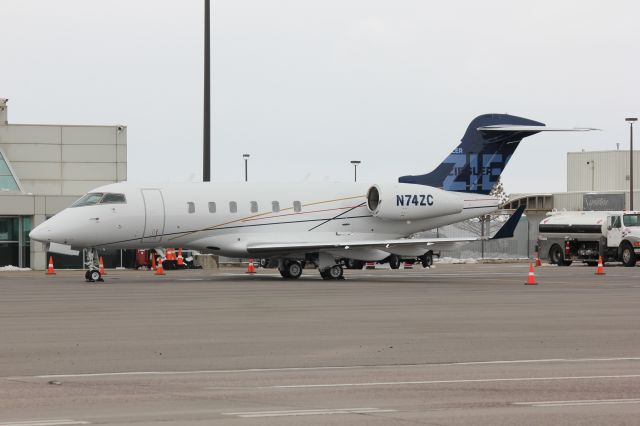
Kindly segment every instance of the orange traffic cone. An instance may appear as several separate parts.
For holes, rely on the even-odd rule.
[[[603,257],[599,256],[597,268],[595,274],[596,275],[605,275],[602,258]]]
[[[252,258],[249,259],[248,267],[246,273],[250,274],[254,274],[256,273]]]
[[[155,256],[152,255],[151,258],[151,270],[155,271],[156,269],[156,265]]]
[[[56,274],[54,269],[52,256],[50,256],[47,270],[46,275],[54,275]]]
[[[158,260],[157,268],[155,274],[156,275],[165,275],[165,272],[162,263],[162,258],[159,257]]]
[[[534,273],[533,264],[530,260],[530,265],[527,282],[526,281],[525,285],[537,285],[537,284]]]
[[[105,271],[104,270],[104,265],[103,258],[101,255],[99,258],[99,273],[102,275],[106,275]]]
[[[404,262],[404,266],[403,269],[413,269],[413,262]]]
[[[365,267],[365,269],[375,269],[375,267],[376,263],[374,262],[366,262]]]
[[[181,248],[178,249],[177,265],[180,266],[184,266],[184,259],[183,257]]]
[[[536,252],[536,258],[535,265],[536,267],[540,267],[541,265],[541,261],[540,257],[539,252]]]

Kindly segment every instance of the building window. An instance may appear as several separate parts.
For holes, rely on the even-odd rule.
[[[229,203],[229,209],[231,213],[237,213],[237,202],[233,201],[232,201],[230,202]]]
[[[258,211],[258,203],[255,201],[251,201],[250,204],[250,211],[253,213],[257,213]]]
[[[191,214],[195,213],[195,203],[193,202],[187,202],[188,213]]]
[[[15,176],[14,176],[8,163],[5,159],[3,155],[1,148],[0,151],[0,190],[19,192],[20,188],[17,180]]]
[[[272,201],[272,212],[276,213],[280,211],[280,206],[278,201]]]
[[[210,213],[215,213],[216,211],[216,203],[214,202],[209,202],[208,204],[208,208]]]
[[[294,209],[294,212],[298,213],[301,212],[302,208],[301,203],[300,201],[294,201],[293,205]]]

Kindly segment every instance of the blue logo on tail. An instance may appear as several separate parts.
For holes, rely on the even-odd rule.
[[[399,183],[408,183],[419,184],[437,187],[447,190],[488,194],[496,183],[499,177],[522,139],[538,132],[536,131],[510,131],[477,130],[481,127],[501,125],[512,125],[545,126],[541,123],[520,117],[503,114],[486,114],[475,118],[469,125],[460,145],[435,169],[431,172],[423,175],[411,176],[403,176],[399,178]]]

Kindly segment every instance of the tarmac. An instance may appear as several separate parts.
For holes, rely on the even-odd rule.
[[[430,269],[345,271],[346,280],[324,281],[315,270],[306,270],[300,280],[283,280],[275,270],[260,270],[249,276],[241,269],[170,271],[164,276],[154,276],[152,272],[107,270],[104,283],[85,284],[82,271],[58,271],[54,277],[41,272],[0,272],[0,426],[123,425],[287,425],[308,424],[331,425],[477,425],[640,424],[640,269],[607,265],[605,276],[595,276],[595,268],[580,265],[536,268],[537,285],[525,285],[529,264],[444,265]]]

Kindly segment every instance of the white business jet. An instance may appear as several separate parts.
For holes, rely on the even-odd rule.
[[[476,240],[481,238],[409,238],[412,234],[494,212],[499,206],[499,200],[488,195],[518,144],[523,138],[545,130],[590,130],[586,129],[549,129],[539,122],[503,114],[486,114],[478,117],[471,122],[460,145],[432,172],[424,175],[400,177],[398,183],[306,183],[284,184],[226,183],[140,184],[122,182],[103,186],[89,192],[72,205],[33,229],[29,237],[47,244],[46,250],[80,248],[88,248],[86,280],[94,282],[101,279],[97,266],[97,248],[130,249],[180,247],[233,257],[254,257],[268,259],[270,264],[277,267],[284,278],[298,278],[302,274],[304,262],[315,262],[323,279],[342,279],[344,262],[386,261],[395,269],[402,259],[419,259],[425,267],[431,265],[433,251]],[[511,237],[523,209],[519,209],[493,238]]]

